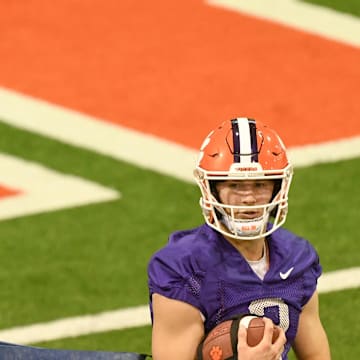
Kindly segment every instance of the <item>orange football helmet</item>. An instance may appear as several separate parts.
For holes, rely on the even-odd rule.
[[[194,175],[202,194],[200,202],[204,217],[208,225],[225,235],[241,240],[253,240],[269,235],[285,222],[288,208],[288,194],[293,172],[292,167],[287,158],[285,146],[276,132],[261,122],[247,118],[236,118],[222,123],[207,136],[202,145]],[[220,202],[215,187],[216,182],[227,180],[252,180],[256,181],[269,180],[274,180],[274,189],[272,197],[269,203],[249,206],[224,204]],[[235,214],[241,211],[249,211],[252,206],[256,206],[257,210],[262,208],[262,216],[252,219],[240,219]]]

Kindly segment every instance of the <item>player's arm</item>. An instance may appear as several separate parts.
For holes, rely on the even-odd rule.
[[[293,347],[298,359],[301,360],[330,360],[331,358],[329,345],[327,336],[321,322],[319,314],[319,307],[318,294],[315,290],[315,292],[309,301],[304,307],[300,316],[298,330]]]
[[[154,360],[194,360],[196,357],[196,350],[204,334],[204,327],[199,310],[187,303],[171,299],[158,294],[153,294],[152,298],[153,312],[152,347],[152,355]]]

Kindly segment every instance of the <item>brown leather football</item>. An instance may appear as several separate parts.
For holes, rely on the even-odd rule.
[[[265,324],[262,318],[258,317],[253,317],[248,323],[246,327],[247,327],[247,343],[251,346],[256,346],[262,339],[264,335],[264,332]],[[273,336],[272,339],[272,343],[274,343],[278,337],[279,335],[279,328],[274,326]],[[242,321],[247,319],[243,318],[240,322],[242,325]]]
[[[256,316],[249,315],[245,316],[242,316],[238,318],[225,321],[214,327],[199,346],[197,360],[237,360],[237,336],[239,325],[240,324],[244,325],[247,329],[247,343],[251,346],[255,346],[263,339],[265,324],[262,318]],[[279,335],[279,329],[275,326],[272,341],[274,343]]]
[[[221,323],[212,329],[208,334],[202,345],[202,360],[231,360],[234,354],[233,347],[231,337],[231,326],[234,320],[229,320]]]

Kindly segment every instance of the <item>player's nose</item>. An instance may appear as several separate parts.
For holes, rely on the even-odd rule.
[[[239,194],[240,200],[243,205],[254,205],[256,202],[256,197],[253,191],[251,190],[247,190],[243,192],[241,193],[243,194]]]

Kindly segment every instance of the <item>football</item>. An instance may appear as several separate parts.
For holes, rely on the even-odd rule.
[[[227,320],[214,327],[208,334],[204,340],[199,346],[197,360],[237,360],[237,333],[240,324],[247,328],[247,343],[251,346],[255,346],[263,339],[265,324],[261,317],[249,315],[243,317],[240,319]],[[279,328],[274,327],[272,342],[274,343],[279,335]]]
[[[210,331],[205,339],[198,349],[198,360],[225,360],[236,359],[233,357],[236,353],[236,347],[237,339],[232,339],[231,328],[234,320],[228,320],[221,323],[216,326]]]
[[[247,342],[249,346],[256,346],[262,339],[264,335],[264,332],[265,324],[262,318],[261,317],[251,316],[245,316],[240,320],[240,324],[245,326],[247,329]],[[279,328],[274,326],[273,336],[272,339],[272,343],[274,343],[278,337],[279,335]]]

